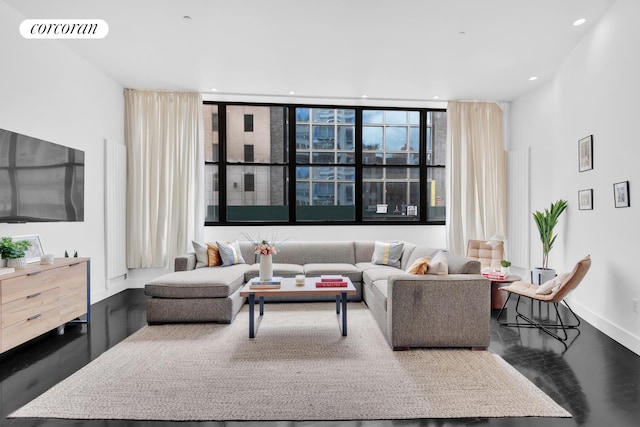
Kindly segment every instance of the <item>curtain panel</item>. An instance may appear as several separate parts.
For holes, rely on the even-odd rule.
[[[187,252],[192,239],[200,240],[204,232],[203,188],[204,164],[202,117],[202,99],[199,93],[161,91],[144,91],[125,89],[125,140],[127,148],[127,268],[140,268],[171,267],[176,255]]]
[[[448,103],[447,109],[448,125],[448,159],[447,213],[446,230],[448,249],[454,254],[465,255],[468,239],[487,240],[495,234],[506,235],[507,225],[507,154],[503,145],[503,110],[496,103],[455,101]]]

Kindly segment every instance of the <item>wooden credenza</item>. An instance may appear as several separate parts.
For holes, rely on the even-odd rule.
[[[58,258],[50,265],[28,264],[26,268],[7,274],[0,275],[0,309],[1,321],[0,354],[44,333],[57,328],[85,314],[89,317],[90,258]]]

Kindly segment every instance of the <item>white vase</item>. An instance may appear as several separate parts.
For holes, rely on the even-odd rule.
[[[555,277],[556,275],[555,269],[535,267],[531,271],[531,283],[540,285]]]
[[[22,269],[26,267],[26,260],[25,256],[20,258],[11,258],[7,260],[7,267],[12,267],[16,269]]]
[[[510,267],[505,267],[501,266],[501,274],[506,277],[506,276],[510,275]]]
[[[273,278],[272,255],[261,255],[260,260],[260,265],[259,272],[261,280],[269,280]]]

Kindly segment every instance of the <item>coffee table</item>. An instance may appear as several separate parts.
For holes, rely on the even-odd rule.
[[[282,278],[280,289],[259,289],[251,288],[251,281],[244,285],[240,292],[240,295],[248,298],[249,308],[249,338],[255,338],[260,323],[264,314],[264,299],[270,297],[295,296],[314,296],[333,295],[336,299],[336,311],[339,327],[343,336],[347,336],[347,296],[356,294],[356,289],[352,282],[346,276],[343,280],[347,283],[347,287],[332,287],[316,288],[316,282],[320,281],[320,277],[307,277],[303,286],[297,286],[295,282],[295,278]],[[256,322],[254,310],[256,296],[259,301],[259,316]]]

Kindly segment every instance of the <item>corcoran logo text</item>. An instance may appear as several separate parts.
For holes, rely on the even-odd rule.
[[[27,19],[22,22],[19,29],[20,33],[24,38],[33,39],[102,39],[109,33],[109,26],[104,20],[98,19]]]

